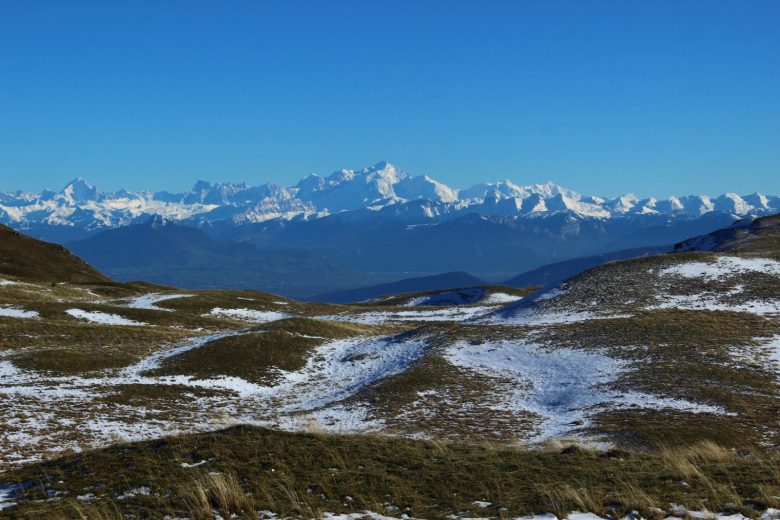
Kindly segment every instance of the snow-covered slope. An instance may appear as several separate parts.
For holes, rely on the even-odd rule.
[[[780,210],[780,197],[755,194],[744,196],[729,193],[713,198],[702,195],[670,198],[666,200],[641,199],[631,194],[611,199],[583,195],[551,183],[520,186],[508,181],[480,183],[465,189],[454,189],[426,175],[414,176],[387,162],[380,162],[373,166],[357,170],[341,170],[324,177],[312,173],[291,187],[268,184],[253,187],[243,183],[211,183],[200,180],[187,192],[176,194],[166,192],[130,191],[104,192],[81,178],[75,179],[58,192],[47,190],[37,194],[20,192],[0,193],[0,222],[21,229],[70,229],[76,237],[102,229],[118,227],[145,220],[153,214],[206,227],[220,223],[238,225],[272,221],[311,220],[341,212],[355,212],[355,218],[366,218],[365,212],[393,208],[381,214],[389,219],[402,218],[410,224],[435,223],[471,213],[492,217],[519,219],[545,217],[562,214],[589,219],[628,219],[645,215],[661,215],[689,219],[716,212],[742,217],[763,215]]]

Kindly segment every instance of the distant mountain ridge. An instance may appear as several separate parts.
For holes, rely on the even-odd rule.
[[[329,282],[341,280],[344,285],[354,279],[363,280],[360,276],[344,271],[319,255],[303,251],[263,250],[254,244],[243,241],[216,241],[201,229],[192,228],[156,215],[145,222],[102,231],[89,238],[67,243],[68,248],[113,278],[121,281],[144,280],[167,285],[183,284],[190,288],[264,288],[270,292],[297,295],[330,288]],[[371,283],[372,277],[365,282]]]
[[[346,212],[354,219],[368,218],[367,211],[393,221],[401,220],[414,225],[438,223],[473,213],[492,218],[519,219],[544,218],[560,214],[603,220],[655,215],[692,219],[714,211],[739,217],[758,216],[780,211],[780,197],[757,194],[741,196],[729,193],[714,197],[696,195],[659,200],[652,198],[641,199],[631,194],[612,199],[583,195],[551,183],[521,186],[508,181],[480,183],[465,189],[454,189],[428,176],[413,176],[386,161],[358,170],[340,170],[324,177],[313,173],[289,188],[270,183],[259,186],[250,186],[244,183],[211,183],[199,180],[190,191],[182,193],[119,190],[105,193],[82,178],[71,181],[59,192],[47,190],[37,194],[21,192],[0,192],[0,222],[19,229],[31,230],[35,235],[65,235],[62,241],[86,236],[97,231],[145,221],[152,215],[160,215],[192,226],[232,225],[317,219]]]
[[[414,176],[387,162],[357,170],[340,170],[327,176],[309,175],[292,186],[197,182],[191,190],[181,193],[120,190],[108,193],[78,178],[59,191],[0,193],[0,222],[34,237],[72,247],[87,260],[118,279],[139,278],[188,287],[250,287],[301,298],[413,277],[464,271],[494,283],[547,264],[630,249],[663,246],[729,226],[737,220],[780,212],[780,197],[759,194],[673,197],[665,200],[645,199],[627,195],[611,199],[581,194],[552,183],[520,185],[507,181],[482,183],[456,190],[428,176]],[[123,232],[128,227],[142,225],[157,218],[174,224],[169,242],[145,234]],[[138,260],[130,266],[123,265],[132,254]],[[193,228],[202,232],[201,238],[194,241]],[[176,270],[173,260],[187,267]],[[178,247],[177,251],[166,251],[170,244]],[[206,237],[215,243],[204,245]]]

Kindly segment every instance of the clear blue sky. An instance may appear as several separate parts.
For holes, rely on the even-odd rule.
[[[643,195],[761,191],[780,195],[780,1],[713,0],[375,1],[78,1],[3,0],[0,4],[0,190],[59,188],[69,179],[81,175],[106,188],[185,190],[197,179],[292,183],[304,175],[388,160],[416,174],[429,174],[458,188],[482,180],[508,178],[519,183],[553,181],[583,192],[610,196],[631,190]]]

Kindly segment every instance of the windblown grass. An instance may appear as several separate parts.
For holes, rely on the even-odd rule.
[[[367,509],[394,516],[405,514],[420,518],[444,518],[452,514],[476,516],[515,516],[550,511],[562,516],[574,510],[616,515],[635,510],[653,518],[653,507],[667,508],[671,502],[696,510],[738,511],[752,517],[765,508],[776,505],[780,495],[779,458],[776,452],[738,452],[705,440],[685,448],[665,448],[652,452],[599,452],[576,447],[553,451],[531,451],[495,446],[416,441],[382,437],[284,433],[243,426],[209,434],[188,435],[151,442],[119,445],[103,450],[66,457],[5,473],[0,481],[33,483],[28,499],[45,498],[44,491],[59,491],[60,501],[23,503],[2,513],[22,518],[60,518],[79,508],[85,518],[110,518],[114,507],[137,516],[185,516],[204,519],[214,510],[224,517],[255,518],[256,511],[269,510],[284,516],[318,517],[322,512],[352,512]],[[148,486],[151,493],[118,500],[120,495],[139,486]],[[98,498],[87,505],[72,498],[89,490]],[[478,500],[492,503],[486,511],[473,503]]]

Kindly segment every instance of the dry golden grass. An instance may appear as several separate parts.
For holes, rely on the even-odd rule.
[[[601,501],[593,498],[590,491],[587,486],[578,483],[574,484],[566,483],[551,483],[537,486],[538,493],[546,500],[549,505],[549,511],[555,513],[559,518],[563,518],[571,511],[591,512],[599,514],[603,511]]]
[[[634,483],[630,482],[620,482],[618,486],[621,491],[615,494],[617,501],[627,510],[648,511],[657,506],[657,498],[652,497],[649,493],[642,489]]]
[[[182,494],[189,513],[193,519],[213,519],[213,511],[217,511],[224,518],[235,518],[256,519],[255,503],[251,496],[244,491],[237,477],[231,473],[221,473],[211,472],[205,474],[184,489]]]
[[[681,478],[703,477],[698,466],[708,463],[721,463],[735,460],[739,457],[735,450],[730,450],[710,440],[703,440],[688,446],[662,447],[660,451],[661,459],[675,475]]]
[[[70,499],[56,510],[43,505],[37,508],[32,508],[19,516],[13,516],[13,510],[7,511],[9,518],[19,518],[28,520],[126,520],[126,517],[117,503],[112,500],[103,500],[97,503],[85,502]],[[5,511],[0,511],[0,518],[2,515]]]
[[[243,426],[209,434],[188,435],[152,442],[124,444],[113,448],[71,456],[5,473],[4,480],[19,482],[45,482],[67,498],[94,488],[98,501],[77,505],[86,519],[111,514],[112,500],[129,489],[147,485],[152,493],[114,502],[122,511],[155,518],[169,514],[174,517],[206,518],[213,509],[225,517],[254,518],[255,511],[270,510],[281,516],[316,518],[323,512],[345,513],[367,509],[392,516],[408,515],[419,518],[442,518],[465,511],[469,517],[500,514],[510,516],[549,512],[564,515],[574,510],[619,516],[636,509],[649,519],[657,508],[668,508],[670,503],[680,504],[689,509],[734,511],[750,516],[777,504],[780,493],[777,452],[736,452],[707,441],[684,448],[665,448],[657,452],[595,451],[573,447],[558,451],[515,450],[490,443],[467,445],[451,442],[425,442],[374,436],[337,436],[326,434],[291,434]],[[74,499],[66,498],[59,502],[23,502],[12,510],[21,518],[80,518],[72,514]],[[494,504],[487,511],[472,504],[479,499]],[[192,469],[180,466],[182,461],[199,462],[209,461]],[[46,498],[31,488],[29,499]]]

